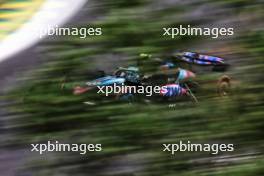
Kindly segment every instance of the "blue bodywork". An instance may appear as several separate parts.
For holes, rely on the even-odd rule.
[[[169,97],[173,97],[185,95],[187,92],[187,90],[179,85],[180,84],[169,84],[164,86],[163,86],[160,92],[162,96]]]
[[[191,52],[184,52],[181,57],[180,59],[186,62],[191,63],[192,63],[200,65],[214,65],[225,64],[224,61],[224,59],[218,57],[206,55],[199,54]]]
[[[105,76],[107,77],[103,77],[90,82],[85,83],[89,86],[107,86],[115,84],[121,84],[125,83],[125,78],[120,78],[113,76]]]
[[[165,67],[169,69],[176,67],[175,66],[175,64],[171,62],[167,61],[168,62],[164,62],[161,66],[161,67]]]

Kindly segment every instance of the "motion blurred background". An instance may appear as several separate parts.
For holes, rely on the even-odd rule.
[[[62,14],[66,14],[71,11],[70,15],[62,21],[56,22],[65,27],[102,27],[104,35],[82,39],[77,36],[50,36],[40,41],[35,39],[22,47],[0,62],[0,100],[1,104],[0,115],[0,175],[37,176],[91,175],[146,176],[176,175],[185,176],[195,175],[234,176],[264,175],[263,140],[264,117],[263,104],[263,77],[264,3],[260,0],[188,0],[184,1],[174,0],[136,0],[132,1],[118,0],[90,0],[77,7],[72,12],[69,5],[62,13],[51,15],[55,19],[60,19]],[[224,58],[231,66],[226,73],[232,78],[232,90],[228,97],[219,97],[216,92],[217,79],[224,73],[212,72],[210,68],[198,67],[193,68],[201,85],[201,91],[197,92],[198,104],[194,105],[188,101],[175,104],[174,108],[169,108],[168,104],[136,102],[132,104],[116,101],[99,101],[93,107],[82,103],[88,100],[94,99],[93,95],[73,96],[72,88],[94,78],[98,70],[103,70],[110,75],[118,66],[136,65],[140,53],[148,53],[163,58],[176,51],[193,51],[215,55]],[[17,34],[17,42],[5,44],[6,38],[13,36],[39,12],[46,2],[42,1],[16,0],[0,0],[0,47],[11,48],[25,44]],[[103,151],[99,153],[92,153],[82,156],[77,153],[50,153],[42,156],[30,152],[30,143],[45,143],[49,140],[57,140],[63,143],[102,143]],[[162,28],[176,26],[187,23],[195,27],[233,27],[235,32],[234,36],[215,39],[208,37],[180,36],[174,39],[164,38]],[[173,156],[162,151],[162,143],[176,143],[181,140],[196,143],[234,143],[235,151],[214,155],[204,152],[180,152]],[[22,11],[28,15],[15,14]],[[5,55],[5,50],[1,50],[0,55]],[[148,70],[152,64],[147,64]]]

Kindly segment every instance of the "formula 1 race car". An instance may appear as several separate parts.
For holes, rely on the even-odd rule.
[[[141,86],[145,87],[150,86],[158,86],[161,88],[160,92],[157,96],[162,98],[171,99],[177,97],[187,96],[191,96],[195,101],[197,101],[190,88],[183,80],[188,80],[186,79],[195,77],[195,74],[187,70],[181,69],[177,69],[177,74],[167,75],[160,75],[160,80],[155,74],[150,77],[144,77],[142,74],[141,76],[138,67],[130,67],[126,68],[120,67],[115,71],[114,71],[113,75],[105,76],[86,82],[84,86],[75,86],[73,89],[73,95],[80,95],[90,91],[96,89],[101,86],[112,86],[116,85],[123,86]],[[147,98],[143,95],[139,95],[129,92],[127,93],[119,94],[115,96],[122,100],[130,100],[136,96],[143,98]]]
[[[177,62],[182,61],[191,65],[194,64],[202,66],[213,66],[213,71],[220,71],[222,72],[226,70],[229,65],[225,63],[225,60],[221,58],[213,56],[204,55],[192,52],[185,52],[179,53],[170,58],[170,61],[157,58],[152,58],[153,62],[159,62],[161,66],[159,68],[161,74],[154,74],[149,77],[150,81],[148,82],[154,82],[158,80],[163,80],[169,79],[168,83],[178,83],[182,88],[187,88],[193,97],[196,98],[192,92],[196,92],[196,90],[200,87],[198,83],[194,80],[195,74],[191,71],[179,68],[179,66],[182,67],[182,65]],[[216,88],[218,95],[222,96],[226,96],[230,93],[231,85],[231,78],[226,75],[222,75],[217,81],[215,80],[213,84],[216,84]],[[153,57],[150,55],[144,54],[144,56],[149,56],[148,58]],[[198,68],[201,72],[202,69]],[[192,66],[191,69],[192,71]]]
[[[149,66],[156,67],[156,71],[152,71],[144,74],[139,70],[139,67],[120,67],[114,71],[112,75],[106,75],[105,72],[101,71],[101,76],[86,82],[84,86],[77,86],[73,87],[73,95],[80,95],[90,91],[91,90],[96,90],[100,86],[111,86],[115,85],[136,86],[157,86],[161,87],[160,93],[152,98],[155,102],[156,97],[164,97],[165,100],[174,99],[172,100],[177,100],[177,97],[185,97],[183,96],[191,97],[195,102],[199,102],[198,101],[195,95],[199,89],[200,85],[195,81],[196,75],[195,73],[189,70],[178,67],[177,63],[173,60],[163,60],[158,58],[152,59],[152,56],[144,54],[144,57],[148,58],[144,65],[140,65],[143,69]],[[185,52],[176,59],[192,64],[204,65],[221,66],[226,65],[224,59],[212,56],[202,55],[195,53],[189,52]],[[217,91],[219,95],[224,96],[228,94],[231,86],[230,78],[225,75],[220,78],[217,84]],[[140,99],[148,99],[144,96],[140,96],[136,94],[126,93],[122,93],[124,94],[115,95],[115,97],[126,99],[126,97],[140,97]]]
[[[90,92],[93,90],[99,90],[99,87],[103,87],[120,86],[120,87],[125,86],[137,86],[141,85],[141,76],[139,73],[139,69],[136,67],[130,67],[126,68],[122,67],[120,67],[114,71],[112,75],[106,75],[104,71],[100,71],[102,76],[98,78],[92,79],[93,80],[87,82],[82,86],[77,86],[73,87],[73,94],[76,95],[80,95],[85,93]],[[110,95],[116,99],[121,100],[125,100],[131,102],[134,97],[134,95],[130,93],[111,93]],[[87,104],[95,104],[97,103],[92,103],[88,101],[84,103]]]
[[[119,67],[118,69],[114,71],[113,75],[105,76],[102,77],[91,81],[86,82],[86,86],[84,87],[78,86],[74,88],[74,94],[77,95],[82,94],[98,86],[108,86],[116,84],[117,85],[139,85],[141,84],[141,80],[138,68],[136,67],[130,67],[126,68],[122,67]]]
[[[229,66],[225,61],[223,58],[212,56],[200,54],[193,52],[183,52],[181,53],[175,53],[173,56],[177,61],[181,61],[186,62],[190,64],[194,64],[204,66],[213,66],[213,71],[226,71],[226,70]]]

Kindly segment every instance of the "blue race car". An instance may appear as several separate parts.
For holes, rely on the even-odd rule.
[[[181,61],[186,62],[190,64],[194,64],[204,66],[213,66],[213,71],[225,71],[229,65],[227,64],[223,58],[212,56],[200,54],[193,52],[185,52],[181,53],[177,53],[172,56],[179,61]]]

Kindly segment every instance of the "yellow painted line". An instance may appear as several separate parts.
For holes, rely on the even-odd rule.
[[[0,49],[0,63],[8,59],[22,51],[32,46],[41,40],[39,31],[47,30],[51,26],[62,26],[66,22],[84,6],[87,0],[45,0],[43,5],[36,10],[30,17],[25,19],[27,21],[25,24],[21,24],[22,26],[18,28],[9,35],[6,36],[2,42],[1,40]],[[4,22],[5,20],[1,18],[1,22]],[[1,11],[8,11],[8,9],[5,9]],[[7,0],[10,2],[11,0]],[[16,1],[22,1],[18,0]]]
[[[0,6],[0,10],[2,8],[10,9],[21,8],[23,8],[27,7],[31,4],[33,3],[30,1],[26,2],[20,2],[12,3],[2,4],[4,5]]]
[[[14,29],[24,23],[22,22],[24,21],[18,21],[16,22],[10,23],[6,23],[0,24],[0,30],[10,31],[10,30]]]
[[[8,2],[0,6],[0,10],[3,9],[14,9],[14,11],[0,11],[0,18],[5,19],[4,21],[0,21],[0,41],[6,36],[10,34],[13,30],[14,31],[29,20],[31,19],[31,18],[34,14],[41,6],[45,0],[31,0],[33,1],[21,2]],[[15,10],[18,9],[17,11]]]
[[[19,11],[15,13],[8,13],[0,14],[0,18],[6,19],[10,20],[8,19],[14,18],[21,17],[28,14],[28,11]]]
[[[9,23],[13,21],[20,21],[18,20],[26,17],[27,17],[35,12],[35,8],[30,7],[32,6],[27,6],[29,7],[23,9],[23,11],[18,11],[14,13],[6,13],[0,14],[0,18],[7,19],[8,21],[1,22],[0,25],[2,24],[3,25],[7,23]]]

